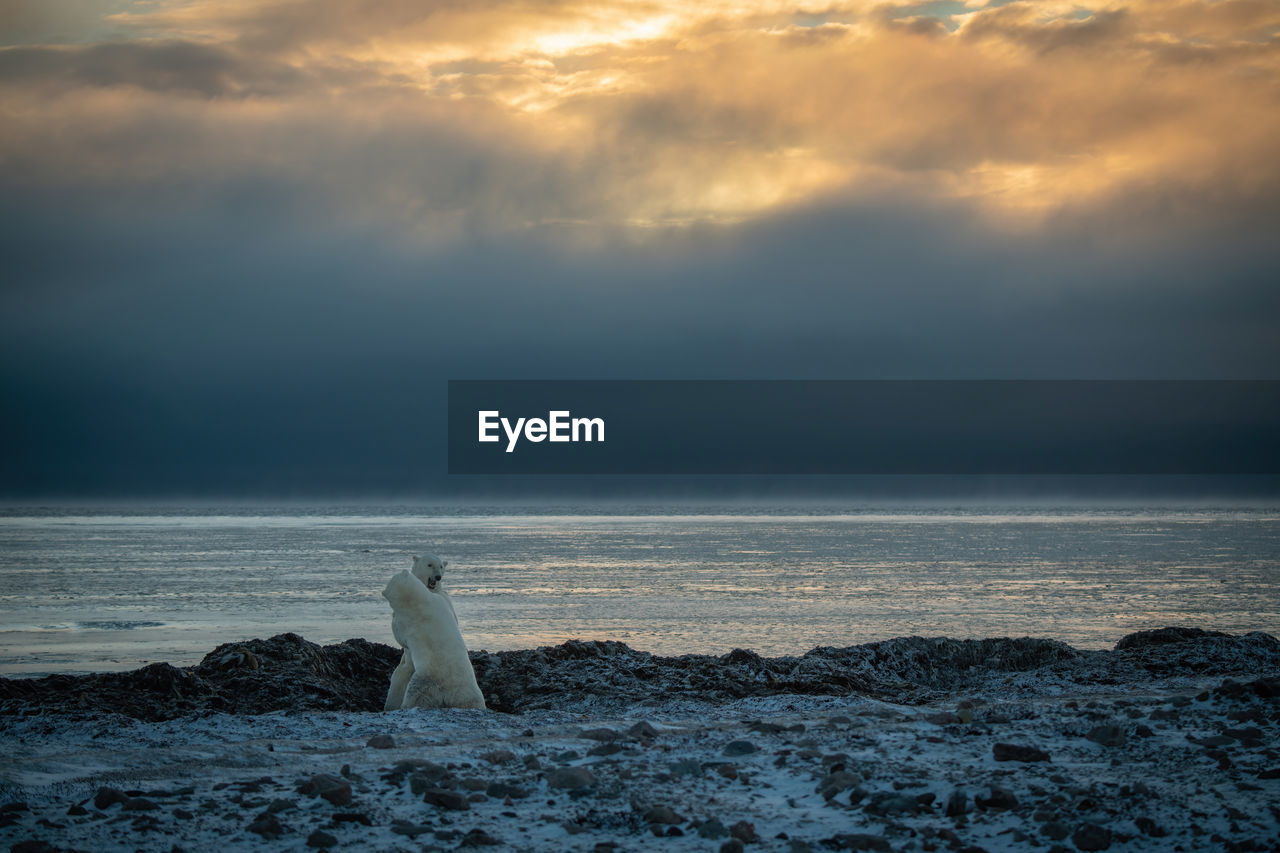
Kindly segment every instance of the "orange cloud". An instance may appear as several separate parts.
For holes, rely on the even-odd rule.
[[[1032,226],[1066,210],[1087,214],[1154,191],[1213,200],[1275,196],[1280,186],[1280,8],[1269,2],[1100,1],[1086,11],[1072,3],[1026,0],[929,18],[917,8],[874,2],[844,4],[593,2],[582,0],[505,0],[490,4],[300,0],[273,3],[171,1],[108,19],[128,39],[75,45],[27,45],[0,49],[0,168],[50,183],[216,181],[259,176],[303,186],[344,216],[393,222],[427,234],[568,224],[643,227],[738,221],[829,197],[898,194],[926,203],[963,201],[996,220]]]

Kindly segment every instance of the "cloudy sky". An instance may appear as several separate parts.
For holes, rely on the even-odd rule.
[[[3,494],[298,493],[426,489],[443,471],[444,381],[455,378],[1280,378],[1280,5],[1270,0],[1168,0],[762,3],[538,0],[0,0],[0,391],[5,397]]]

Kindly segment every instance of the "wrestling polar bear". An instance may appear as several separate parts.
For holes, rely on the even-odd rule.
[[[415,557],[412,571],[402,571],[392,578],[382,593],[393,609],[392,632],[403,649],[402,659],[393,673],[384,709],[453,707],[485,709],[484,697],[477,684],[450,598],[442,585],[442,571],[448,562],[429,554],[422,557]]]

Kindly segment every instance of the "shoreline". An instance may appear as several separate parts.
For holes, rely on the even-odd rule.
[[[159,663],[131,673],[0,682],[0,747],[10,758],[0,772],[0,844],[19,850],[420,850],[427,849],[763,851],[856,850],[1270,850],[1280,843],[1280,640],[1262,633],[1231,637],[1187,628],[1132,634],[1110,652],[1083,652],[1052,640],[956,640],[905,638],[787,658],[766,658],[741,650],[722,656],[657,657],[619,644],[584,643],[472,656],[485,696],[510,709],[373,711],[330,706],[381,701],[386,680],[360,669],[361,661],[394,664],[395,650],[355,641],[321,648],[292,634],[220,647],[187,671]],[[95,678],[108,699],[134,693],[133,717],[78,700]],[[191,709],[143,718],[155,699]],[[260,710],[271,689],[286,691],[270,710]],[[45,693],[13,696],[21,684]]]

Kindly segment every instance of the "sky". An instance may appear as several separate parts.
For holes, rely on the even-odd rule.
[[[0,495],[411,493],[443,484],[445,380],[493,378],[969,378],[1280,379],[1280,4],[1264,0],[751,3],[531,0],[467,3],[456,0],[0,0],[0,393],[4,398]]]

